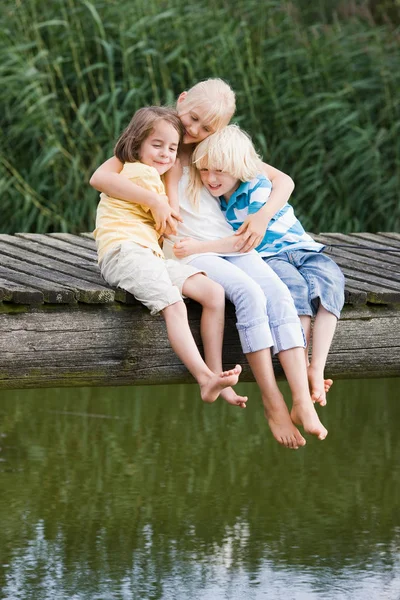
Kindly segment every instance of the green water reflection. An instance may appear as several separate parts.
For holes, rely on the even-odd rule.
[[[0,600],[229,599],[374,599],[397,600],[400,596],[400,476],[400,405],[397,391],[400,380],[336,382],[329,396],[329,405],[319,412],[330,433],[326,441],[309,440],[306,448],[294,453],[278,446],[266,428],[256,387],[250,384],[240,386],[251,398],[245,411],[219,403],[205,407],[198,398],[196,386],[46,390],[3,392],[0,401],[0,525]]]

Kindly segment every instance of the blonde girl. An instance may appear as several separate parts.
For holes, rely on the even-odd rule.
[[[255,220],[252,215],[244,222],[238,236],[233,236],[233,230],[224,219],[217,200],[207,192],[201,199],[198,209],[194,209],[187,198],[188,172],[192,154],[197,144],[227,125],[235,110],[235,97],[230,87],[220,79],[212,79],[197,84],[179,96],[177,106],[178,113],[185,130],[176,167],[169,172],[170,213],[157,214],[160,199],[153,195],[143,196],[142,191],[122,180],[119,174],[122,166],[115,157],[106,162],[92,177],[91,184],[98,189],[129,200],[143,203],[150,207],[160,230],[177,231],[178,236],[164,246],[164,250],[169,259],[174,257],[173,245],[186,235],[217,244],[211,255],[185,257],[183,262],[203,263],[208,276],[224,286],[226,296],[235,304],[238,330],[242,347],[261,391],[265,414],[272,432],[277,441],[288,448],[296,449],[305,444],[305,439],[292,421],[285,402],[276,382],[272,365],[271,348],[277,353],[291,388],[293,400],[292,415],[305,431],[323,440],[328,433],[316,414],[309,392],[304,355],[304,339],[302,329],[292,300],[287,288],[255,252],[250,255],[237,254],[238,249],[245,251],[259,243],[269,219],[287,200],[293,188],[293,183],[289,177],[267,165],[262,166],[274,183],[274,191],[271,195],[271,205],[265,208]],[[234,239],[235,247],[226,252],[223,240],[227,235]],[[176,185],[178,189],[177,194],[173,190]]]

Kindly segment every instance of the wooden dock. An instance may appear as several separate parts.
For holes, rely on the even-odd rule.
[[[125,385],[192,382],[191,377],[170,348],[162,316],[153,317],[126,292],[109,288],[101,278],[96,261],[95,243],[87,233],[79,236],[61,233],[46,235],[32,234],[0,235],[0,388]],[[348,235],[329,233],[313,237],[328,246],[327,251],[343,270],[346,278],[346,304],[328,360],[327,374],[335,378],[376,377],[400,377],[400,233],[363,233]],[[224,347],[224,367],[240,362],[244,369],[242,380],[252,381],[252,376],[241,352],[235,326],[233,307],[229,305],[227,311]],[[200,346],[199,326],[200,310],[196,303],[188,301],[188,313],[195,338]],[[275,362],[277,375],[282,376],[279,365]]]

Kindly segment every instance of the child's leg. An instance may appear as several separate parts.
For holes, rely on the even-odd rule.
[[[234,263],[243,269],[259,283],[264,293],[266,308],[274,341],[274,350],[278,355],[291,389],[293,401],[293,409],[292,414],[296,416],[296,424],[302,424],[306,432],[315,435],[320,439],[324,439],[328,432],[320,422],[311,400],[308,386],[306,362],[304,358],[304,348],[305,342],[300,323],[294,303],[288,288],[262,259],[257,256],[235,257]]]
[[[324,379],[324,371],[327,358],[334,334],[339,316],[344,303],[344,277],[341,271],[334,261],[324,254],[307,251],[295,251],[292,259],[297,265],[299,271],[307,282],[310,292],[310,299],[316,315],[312,333],[312,350],[311,363],[308,370],[312,399],[322,405],[326,405],[326,393],[333,381]]]
[[[284,371],[292,393],[293,404],[290,415],[293,421],[296,425],[302,425],[305,431],[317,437],[322,441],[327,435],[327,431],[320,421],[313,404],[310,394],[307,369],[304,357],[304,351],[300,348],[292,348],[292,349],[281,351],[278,356]]]
[[[183,285],[183,294],[187,297],[193,299],[202,305],[202,313],[200,327],[204,350],[205,360],[206,364],[214,373],[218,373],[222,372],[222,349],[224,328],[225,310],[225,295],[224,288],[204,275],[199,273],[188,278]],[[244,408],[246,407],[247,397],[239,396],[231,387],[227,387],[220,393],[221,397],[229,403]]]
[[[131,293],[150,310],[152,314],[162,313],[166,323],[169,340],[173,349],[200,385],[201,397],[205,402],[213,402],[223,389],[236,384],[241,370],[239,364],[232,370],[215,374],[207,367],[200,354],[193,338],[187,318],[187,312],[178,287],[172,284],[166,265],[166,261],[154,255],[152,251],[133,242],[125,242],[117,249],[107,254],[102,261],[101,270],[104,278],[112,287],[119,287]],[[196,273],[194,269],[177,266],[182,281]]]
[[[241,370],[240,366],[236,365],[234,369],[216,374],[209,369],[203,360],[199,352],[194,340],[188,323],[186,307],[182,300],[164,308],[162,311],[166,324],[169,341],[174,351],[199,384],[202,400],[206,402],[211,402],[215,401],[223,389],[236,384],[238,380]]]
[[[308,368],[308,376],[310,384],[311,396],[314,402],[318,402],[322,405],[326,405],[326,381],[331,382],[333,380],[324,380],[324,371],[326,362],[337,324],[337,320],[336,316],[328,312],[321,304],[316,315],[313,328],[312,345],[312,353],[311,362]]]
[[[296,253],[287,253],[285,252],[273,257],[264,259],[265,263],[269,266],[288,288],[291,294],[302,325],[306,341],[305,355],[307,368],[309,365],[309,347],[311,332],[311,320],[313,313],[313,307],[311,303],[310,286],[309,282],[303,275],[296,265],[291,263],[289,259],[289,255],[294,256]],[[324,394],[328,391],[332,383],[331,378],[323,381]],[[311,373],[309,379],[309,388],[314,391],[314,385]],[[309,253],[314,255],[317,253]],[[314,395],[313,400],[315,401]]]
[[[290,417],[286,404],[277,384],[273,368],[270,350],[267,349],[245,354],[247,359],[261,392],[265,417],[276,440],[287,448],[296,449],[305,445],[306,441],[294,425]]]
[[[309,366],[309,348],[311,333],[311,316],[305,315],[301,315],[299,316],[301,324],[302,325],[306,343],[305,353],[306,361],[306,365]]]
[[[266,313],[268,317],[273,340],[273,352],[276,353],[286,349],[301,346],[303,349],[305,345],[305,340],[295,304],[288,288],[275,272],[270,268],[258,254],[253,254],[235,257],[229,257],[228,260],[242,270],[256,282],[263,291]]]
[[[287,407],[276,383],[273,369],[270,349],[273,344],[273,338],[269,326],[268,318],[266,314],[266,302],[264,294],[259,285],[254,281],[243,271],[221,257],[209,256],[203,256],[191,261],[192,265],[207,272],[208,276],[222,285],[228,298],[234,305],[236,310],[237,326],[242,347],[260,389],[264,406],[265,414],[275,438],[280,443],[290,448],[297,448],[306,442],[292,422]]]

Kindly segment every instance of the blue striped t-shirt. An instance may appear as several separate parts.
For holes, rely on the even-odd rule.
[[[272,256],[283,251],[298,249],[309,250],[317,252],[321,251],[325,246],[316,242],[307,234],[299,221],[295,216],[291,205],[287,202],[282,209],[276,213],[270,221],[265,235],[262,241],[256,249],[263,256]],[[221,208],[227,221],[236,230],[240,227],[248,215],[255,213],[266,204],[272,189],[272,182],[263,175],[257,175],[254,179],[248,182],[242,182],[239,187],[231,196],[228,202],[220,196]]]

